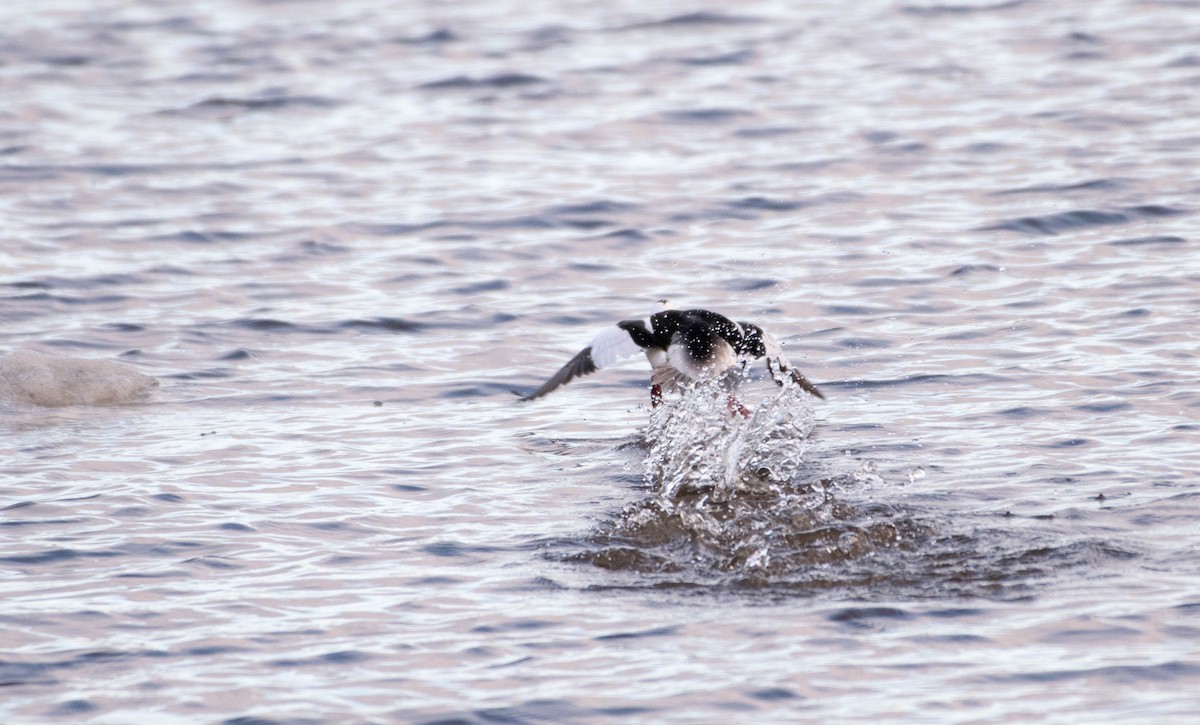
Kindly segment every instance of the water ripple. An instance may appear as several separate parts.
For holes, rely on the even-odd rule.
[[[984,227],[980,230],[998,230],[1051,235],[1097,226],[1129,223],[1140,220],[1179,215],[1186,213],[1183,209],[1160,205],[1142,205],[1117,211],[1079,210],[1041,216],[1032,216],[1002,221],[994,225]]]

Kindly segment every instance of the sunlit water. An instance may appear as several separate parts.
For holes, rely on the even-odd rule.
[[[1,7],[0,350],[122,362],[161,385],[123,405],[43,407],[12,393],[1,402],[0,715],[4,722],[377,722],[1192,721],[1200,702],[1200,394],[1196,393],[1200,268],[1194,224],[1200,162],[1200,7],[1190,2],[612,3],[50,1]],[[642,366],[605,371],[528,405],[515,403],[611,322],[646,314],[660,297],[763,324],[828,400],[788,390],[759,390],[753,419],[729,418],[722,398],[676,400],[652,412]]]

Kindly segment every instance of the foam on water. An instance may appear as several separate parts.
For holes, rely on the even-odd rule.
[[[73,358],[48,355],[31,350],[21,349],[0,356],[0,400],[15,404],[48,407],[61,407],[75,405],[114,405],[135,402],[159,384],[156,379],[142,374],[127,365],[110,360]]]

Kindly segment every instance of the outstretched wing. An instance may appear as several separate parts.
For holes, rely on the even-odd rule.
[[[767,358],[768,369],[775,380],[782,385],[784,381],[780,376],[786,376],[803,390],[824,401],[825,397],[821,391],[794,367],[781,358]]]
[[[592,356],[592,349],[589,345],[577,354],[540,387],[532,393],[521,397],[521,401],[529,401],[543,396],[578,377],[590,374],[599,369]]]
[[[781,385],[789,379],[805,391],[818,398],[824,400],[825,398],[821,391],[802,374],[789,362],[783,352],[782,347],[775,338],[764,332],[762,338],[765,351],[764,357],[768,371],[772,378]]]
[[[579,377],[587,375],[610,366],[618,361],[643,351],[626,329],[616,326],[601,331],[591,342],[588,347],[584,348],[540,387],[533,392],[522,397],[521,401],[529,401],[543,396]]]

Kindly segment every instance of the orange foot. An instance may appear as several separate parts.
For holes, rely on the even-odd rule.
[[[727,397],[727,403],[730,414],[739,414],[746,418],[751,417],[751,411],[738,401],[734,397],[732,394]]]

